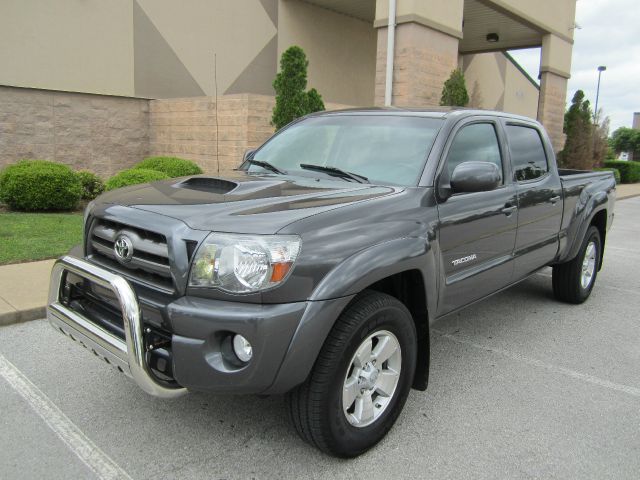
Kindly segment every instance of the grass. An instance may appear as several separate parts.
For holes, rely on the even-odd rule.
[[[0,265],[54,258],[66,253],[70,248],[82,242],[82,214],[57,214],[21,213],[0,213]]]

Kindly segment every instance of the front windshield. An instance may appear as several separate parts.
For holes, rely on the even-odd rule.
[[[342,115],[312,117],[293,125],[274,137],[255,153],[253,160],[266,162],[289,174],[304,175],[319,175],[317,171],[306,170],[299,165],[304,164],[333,167],[365,177],[372,183],[399,185],[404,186],[416,185],[425,163],[426,157],[443,122],[439,119],[413,116],[385,115]],[[265,168],[254,164],[248,167],[250,172],[264,172]]]

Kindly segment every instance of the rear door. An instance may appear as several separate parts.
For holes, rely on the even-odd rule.
[[[535,124],[508,121],[504,124],[513,176],[516,183],[518,202],[518,230],[514,254],[515,258],[514,280],[520,279],[551,262],[557,254],[559,243],[559,234],[562,218],[563,203],[561,182],[555,165],[549,160],[552,156],[549,146],[543,140],[543,134]]]
[[[502,184],[493,191],[456,194],[438,203],[440,257],[442,262],[440,279],[438,315],[445,314],[507,286],[511,282],[513,269],[512,256],[516,238],[517,216],[516,194],[502,139],[503,133],[497,119],[493,117],[474,117],[459,124],[451,134],[444,155],[444,162],[437,178],[438,183],[445,182],[458,164],[469,161],[483,161],[496,163],[503,174]]]

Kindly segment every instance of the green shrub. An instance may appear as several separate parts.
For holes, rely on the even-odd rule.
[[[595,171],[611,171],[614,173],[614,177],[617,184],[621,183],[621,179],[620,172],[618,169],[614,168],[594,168]]]
[[[134,166],[134,169],[139,169],[152,170],[164,173],[172,178],[193,175],[202,174],[203,172],[201,168],[192,161],[174,157],[148,157]]]
[[[297,118],[318,111],[326,110],[320,94],[314,88],[306,92],[307,82],[307,70],[309,62],[302,48],[298,46],[292,46],[283,52],[280,61],[280,70],[277,74],[273,84],[276,95],[276,103],[273,109],[271,123],[278,130]]]
[[[89,171],[84,170],[76,173],[81,183],[82,187],[82,199],[87,200],[92,200],[94,199],[103,192],[105,188],[104,183],[98,176],[93,173]]]
[[[0,175],[0,200],[8,205],[10,209],[28,211],[71,210],[77,206],[82,194],[81,182],[75,172],[66,165],[42,160],[22,160],[15,164],[7,166]]]
[[[163,180],[170,178],[167,174],[157,171],[138,168],[134,168],[122,171],[109,179],[105,184],[105,190],[108,191],[128,186]]]
[[[463,107],[467,106],[469,102],[469,98],[466,86],[464,75],[460,69],[456,68],[451,73],[449,78],[445,81],[441,95],[440,106],[459,106]]]
[[[633,183],[640,182],[640,162],[634,161],[604,161],[604,167],[609,168],[614,168],[619,171],[622,183]]]

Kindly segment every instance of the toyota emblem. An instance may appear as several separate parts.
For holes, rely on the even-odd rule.
[[[132,259],[133,253],[133,245],[130,238],[125,235],[119,235],[114,244],[114,250],[117,260],[122,263],[127,263]]]

